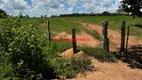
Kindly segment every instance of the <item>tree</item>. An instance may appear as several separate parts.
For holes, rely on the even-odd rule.
[[[41,15],[41,18],[43,18],[43,15]]]
[[[116,14],[123,14],[124,13],[122,9],[117,9],[116,12]]]
[[[23,18],[23,16],[21,12],[20,12],[18,16],[19,18]]]
[[[7,16],[7,14],[4,10],[0,9],[0,18],[3,18]]]
[[[125,12],[128,14],[131,13],[133,17],[138,16],[138,17],[142,17],[142,11],[141,13],[142,5],[142,0],[123,0],[122,2],[121,0],[121,4],[120,8]]]
[[[48,15],[44,15],[45,19],[47,16]]]
[[[26,15],[25,18],[30,18],[29,15]]]
[[[105,11],[100,14],[103,15],[107,16],[111,15],[111,13],[107,11]]]

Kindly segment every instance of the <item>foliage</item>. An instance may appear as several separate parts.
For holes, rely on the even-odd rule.
[[[80,57],[76,57],[74,56],[70,58],[66,58],[60,57],[53,60],[51,61],[53,62],[51,62],[54,68],[56,73],[58,73],[56,74],[65,78],[71,78],[75,77],[76,74],[81,73],[85,73],[86,70],[90,70],[92,68],[91,64],[91,60],[89,58],[82,56]]]
[[[62,14],[59,16],[54,16],[54,15],[50,17],[81,17],[94,16],[116,16],[125,15],[125,14],[111,13],[107,11],[105,11],[101,13],[92,13],[94,12],[88,13],[78,13],[66,14]]]
[[[4,10],[0,9],[0,18],[4,18],[8,15],[7,14]]]
[[[0,55],[0,80],[3,80],[3,78],[9,78],[7,77],[13,76],[12,67],[12,65],[7,61],[9,61],[9,57],[8,53],[4,53],[6,52],[2,49],[5,49],[1,47],[1,44],[0,46],[0,52],[1,50]]]
[[[7,78],[11,78],[12,75],[13,77],[14,73],[12,72],[12,68],[11,64],[4,64],[0,65],[0,80],[6,79]]]
[[[50,70],[52,70],[44,60],[43,49],[46,45],[46,35],[40,34],[42,32],[39,32],[39,28],[30,24],[31,25],[25,26],[21,26],[19,22],[20,22],[19,19],[15,20],[14,18],[11,18],[6,21],[2,23],[0,34],[0,43],[3,48],[4,54],[7,53],[9,56],[7,58],[11,59],[8,61],[12,63],[13,71],[16,77],[17,76],[23,78],[28,78],[29,76],[36,75],[34,76],[41,74],[43,77],[46,73],[50,73],[49,74],[47,78],[51,75],[53,75],[53,71]],[[48,71],[45,73],[44,73],[44,71]],[[2,56],[4,56],[3,53]],[[45,67],[44,68],[44,69],[41,68]]]
[[[42,27],[38,27],[32,24],[26,25],[21,24],[22,18],[14,18],[9,17],[9,18],[0,23],[0,51],[1,49],[0,56],[0,78],[3,79],[29,79],[37,80],[42,79],[51,79],[56,78],[56,74],[66,77],[71,77],[75,75],[80,72],[85,72],[86,69],[89,69],[91,63],[89,58],[77,58],[65,59],[61,57],[58,57],[59,53],[60,53],[71,47],[71,43],[59,42],[54,42],[48,43],[47,40],[47,36],[45,32]],[[41,20],[39,19],[38,19],[39,21]]]
[[[26,15],[25,18],[30,18],[29,15]]]
[[[123,0],[122,2],[121,0],[121,4],[120,8],[124,10],[122,11],[125,11],[127,13],[132,13],[133,16],[136,16],[141,17],[142,15],[142,11],[140,11],[142,8],[142,0]]]
[[[18,16],[19,18],[23,18],[23,16],[21,12],[20,12]]]
[[[55,71],[57,79],[60,75],[60,79],[61,77],[66,78],[71,78],[75,76],[76,74],[81,73],[85,73],[86,70],[88,70],[92,69],[91,60],[87,57],[83,56],[79,57],[76,57],[74,56],[70,58],[66,58],[59,56],[60,54],[60,52],[62,52],[71,47],[72,46],[68,46],[72,44],[64,42],[57,43],[59,42],[51,42],[48,46],[48,48],[46,52],[49,52],[46,54],[46,58],[45,58],[50,65]],[[62,48],[64,49],[61,49]]]
[[[123,9],[120,9],[120,8],[116,10],[116,14],[124,14]]]
[[[111,14],[111,13],[107,11],[105,11],[100,14],[106,16],[112,15]]]

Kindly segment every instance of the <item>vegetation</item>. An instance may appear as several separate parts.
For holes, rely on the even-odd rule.
[[[141,18],[137,18],[133,19],[132,17],[128,16],[92,16],[94,17],[90,16],[87,16],[83,17],[66,17],[62,19],[73,21],[76,21],[88,23],[97,25],[102,26],[102,21],[107,20],[108,20],[109,23],[108,28],[115,30],[116,30],[120,31],[121,29],[121,27],[122,21],[126,21],[126,29],[129,25],[130,27],[130,35],[133,35],[137,37],[138,38],[142,38],[142,33],[141,35],[142,31],[141,21],[142,19]]]
[[[57,78],[58,75],[66,78],[74,76],[78,73],[86,70],[90,67],[91,63],[90,59],[89,58],[83,59],[85,58],[76,58],[74,57],[70,59],[64,59],[63,57],[59,57],[59,54],[72,46],[70,46],[70,43],[58,43],[54,42],[50,43],[47,42],[47,38],[46,31],[43,31],[43,28],[31,24],[27,25],[20,24],[22,20],[22,18],[20,21],[20,18],[9,18],[5,20],[2,20],[5,22],[0,23],[0,48],[1,52],[0,53],[0,62],[1,60],[0,67],[0,79],[52,79]]]
[[[4,10],[0,9],[0,18],[4,18],[8,15],[7,14]]]
[[[71,34],[71,29],[74,28],[77,30],[77,34],[82,31],[84,31],[91,35],[95,37],[96,39],[101,40],[101,37],[97,31],[93,30],[88,30],[83,27],[79,22],[84,22],[92,24],[96,24],[101,26],[102,24],[101,22],[107,19],[109,22],[109,28],[117,30],[120,30],[121,22],[122,20],[126,20],[127,25],[125,26],[130,26],[131,28],[130,34],[134,35],[138,37],[142,37],[141,23],[141,19],[139,18],[134,19],[128,16],[97,16],[73,17],[65,17],[45,18],[37,18],[11,17],[9,16],[8,18],[4,18],[0,19],[0,72],[0,78],[1,80],[6,79],[14,79],[12,80],[19,79],[47,79],[62,78],[60,77],[67,78],[71,78],[75,76],[79,73],[83,73],[88,70],[92,70],[91,59],[85,56],[78,57],[74,56],[70,58],[65,58],[59,55],[66,50],[71,48],[72,44],[67,42],[61,41],[59,42],[53,41],[50,43],[48,43],[47,38],[47,31],[46,33],[47,25],[47,20],[50,20],[51,38],[55,37],[55,35],[64,31],[65,32],[69,34]],[[106,61],[110,62],[114,62],[116,59],[115,53],[112,53],[108,54],[101,48],[100,47],[92,48],[85,46],[78,48],[83,51],[88,55],[98,59],[98,60],[103,62]],[[108,12],[104,12],[105,15]]]
[[[84,28],[83,28],[81,24],[71,21],[65,20],[61,18],[49,18],[50,22],[51,27],[50,25],[51,28],[51,32],[59,32],[57,33],[65,31],[66,32],[71,34],[71,32],[72,28],[76,29],[76,32],[79,33],[80,31],[84,31],[86,29]]]
[[[75,17],[88,16],[115,16],[126,15],[123,13],[111,13],[107,11],[105,11],[101,13],[92,13],[94,12],[88,13],[78,13],[66,14],[62,14],[59,16],[54,16],[54,15],[50,17]]]
[[[88,58],[84,56],[76,57],[74,56],[68,59],[69,58],[59,58],[58,60],[58,58],[53,61],[56,62],[52,64],[55,69],[55,72],[60,75],[66,78],[71,78],[75,77],[76,74],[81,73],[85,73],[86,70],[91,71],[92,67],[91,63],[91,59]]]
[[[132,13],[133,17],[138,16],[138,17],[142,17],[142,10],[141,12],[142,6],[142,0],[123,0],[122,2],[121,0],[121,4],[120,8],[124,10],[123,11],[127,13],[127,14]]]
[[[105,49],[104,51],[101,47],[91,48],[87,46],[84,46],[79,48],[84,51],[86,54],[95,58],[102,62],[108,61],[109,62],[115,62],[116,60],[116,54],[114,53],[107,54],[105,51]]]

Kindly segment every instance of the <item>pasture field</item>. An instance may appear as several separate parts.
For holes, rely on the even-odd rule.
[[[130,26],[130,34],[135,36],[139,38],[142,38],[142,25],[141,21],[142,23],[142,18],[134,18],[130,16],[87,16],[83,17],[65,17],[49,18],[22,18],[21,21],[21,25],[25,25],[30,23],[35,25],[38,26],[39,26],[44,23],[45,25],[42,26],[46,26],[47,22],[47,20],[51,20],[50,21],[51,32],[60,32],[64,31],[68,33],[71,33],[71,29],[74,28],[77,30],[77,33],[81,31],[83,31],[86,29],[84,28],[83,28],[81,24],[77,23],[78,22],[82,22],[90,24],[94,24],[100,26],[102,26],[102,22],[106,20],[108,20],[109,24],[109,27],[108,28],[115,30],[119,30],[120,32],[122,21],[126,21],[126,29],[127,31],[127,27]],[[0,21],[2,20],[1,18]]]
[[[89,16],[85,17],[66,17],[63,19],[74,21],[86,22],[85,23],[93,24],[97,25],[102,26],[102,22],[106,20],[109,22],[109,28],[115,30],[120,30],[121,28],[122,21],[126,21],[126,29],[129,25],[130,27],[130,34],[136,36],[140,38],[142,38],[142,33],[141,35],[142,31],[142,18],[134,18],[130,16]]]
[[[43,80],[56,78],[65,79],[72,78],[76,80],[81,80],[85,78],[76,77],[80,73],[86,73],[91,75],[87,75],[86,79],[91,80],[89,79],[96,80],[100,79],[102,80],[114,78],[114,79],[119,80],[120,77],[127,80],[131,79],[130,76],[132,76],[132,79],[141,79],[140,75],[142,74],[141,70],[142,68],[141,58],[142,40],[142,18],[133,18],[129,16],[86,16],[82,17],[61,17],[39,18],[22,18],[20,19],[16,18],[4,19],[0,19],[0,51],[1,49],[0,56],[0,79],[8,80],[10,79],[14,80],[25,79],[43,79]],[[130,27],[130,32],[128,48],[128,54],[121,57],[119,54],[120,44],[121,37],[120,36],[121,25],[122,21],[126,21],[126,32],[129,25]],[[110,48],[110,54],[107,54],[105,50],[103,50],[102,45],[102,22],[106,20],[109,22],[108,30],[109,34],[108,33]],[[78,53],[73,55],[72,45],[71,41],[65,41],[65,39],[71,39],[72,29],[76,29],[76,39],[80,39],[77,41],[77,45]],[[50,44],[48,41],[47,24],[48,19],[50,22],[51,40]],[[53,39],[63,39],[58,41],[54,41]],[[86,38],[90,41],[81,40]],[[122,59],[127,60],[125,64]],[[134,70],[130,68],[139,68]],[[88,71],[93,71],[92,73],[88,73]],[[137,73],[136,76],[132,74]],[[99,79],[98,76],[102,76]],[[124,74],[120,74],[124,72]],[[7,21],[8,22],[2,22]]]

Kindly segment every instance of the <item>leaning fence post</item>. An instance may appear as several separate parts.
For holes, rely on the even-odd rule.
[[[107,33],[108,27],[108,21],[104,21],[102,25],[103,25],[102,34],[102,38],[103,48],[108,54],[109,52],[109,40],[107,34],[108,36],[108,31]]]
[[[47,21],[47,27],[48,33],[47,31],[48,37],[48,42],[52,41],[51,40],[50,36],[51,38],[50,33],[50,23],[51,22]]]
[[[129,35],[129,31],[130,29],[128,25],[128,28],[127,36],[126,45],[126,54],[128,49],[128,45]]]
[[[72,40],[73,50],[73,54],[77,53],[77,49],[76,42],[76,34],[75,29],[72,29]]]
[[[121,42],[120,53],[123,54],[125,49],[125,21],[122,21],[121,34]]]

